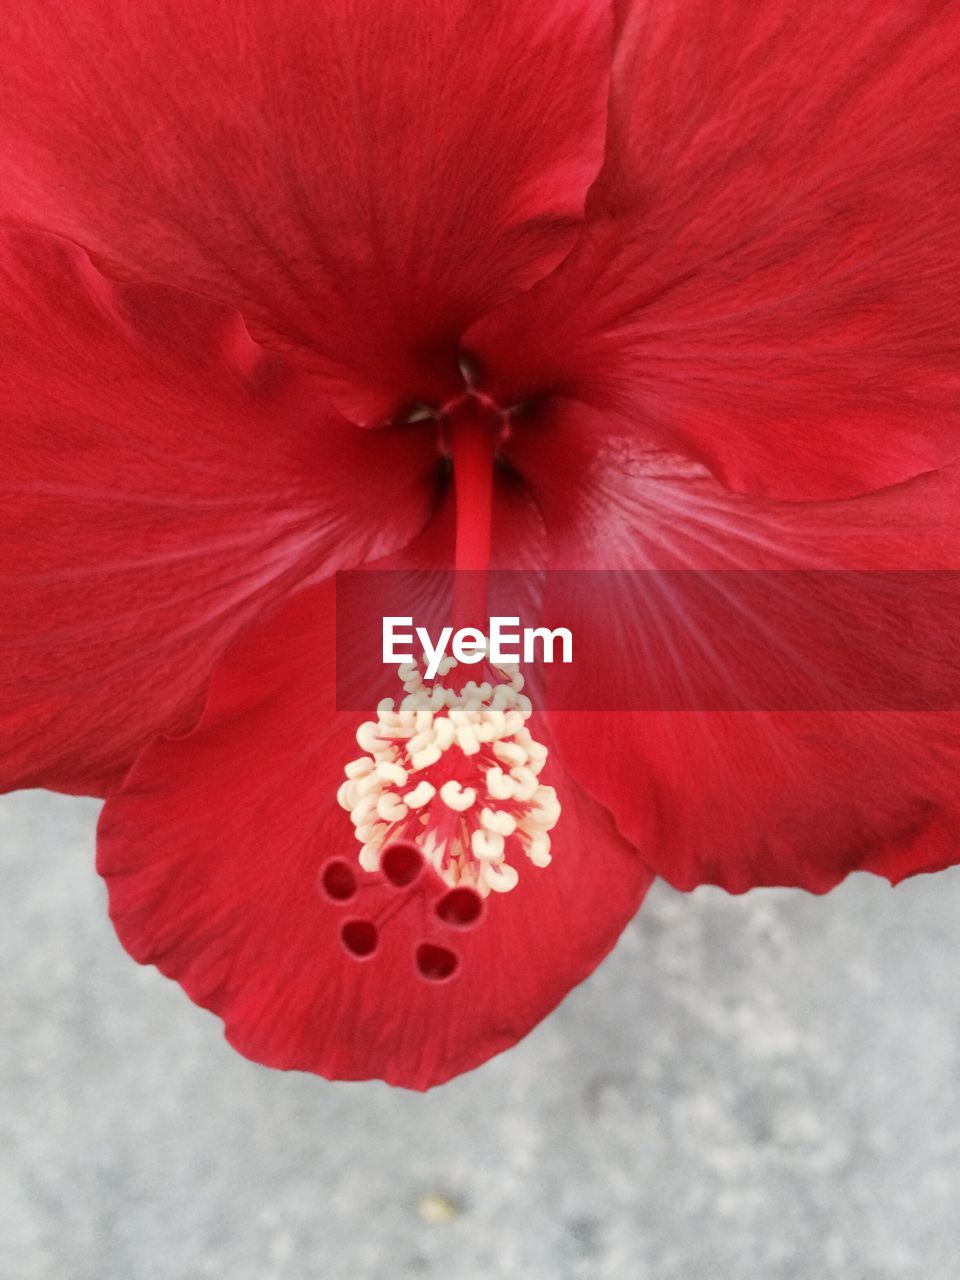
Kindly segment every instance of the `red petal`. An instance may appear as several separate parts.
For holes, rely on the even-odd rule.
[[[396,409],[400,400],[442,398],[460,384],[455,362],[457,340],[473,319],[550,270],[572,245],[588,186],[600,168],[607,103],[611,24],[607,0],[419,0],[414,14],[406,0],[286,0],[282,5],[240,0],[172,9],[164,0],[104,1],[66,7],[51,0],[16,0],[7,31],[0,99],[2,154],[0,215],[57,232],[80,242],[111,275],[169,282],[238,307],[264,345],[298,350],[338,388],[343,404],[371,421]]]
[[[897,879],[956,863],[960,846],[960,716],[951,712],[689,712],[550,713],[551,731],[571,774],[614,815],[618,830],[635,844],[646,862],[680,889],[711,881],[737,892],[758,884],[796,885],[821,893],[856,869]],[[729,493],[701,467],[668,455],[646,454],[622,440],[599,459],[590,411],[570,406],[535,433],[513,437],[513,461],[533,482],[533,495],[544,515],[556,568],[757,570],[960,569],[956,513],[960,504],[960,466],[848,501],[813,504],[781,503]],[[696,623],[682,590],[661,595],[661,609],[641,611],[630,575],[603,577],[604,596],[592,606],[608,637],[604,663],[593,678],[671,651],[657,637],[673,635],[684,656],[676,675],[693,685],[716,674],[717,654],[729,657],[719,674],[731,688],[750,687],[757,671],[744,653],[735,665],[725,638]],[[799,621],[788,614],[764,618],[772,653],[790,653]],[[589,620],[591,575],[582,574],[567,605],[555,590],[552,609]],[[536,470],[545,437],[567,463],[548,476]],[[751,575],[730,575],[732,592]],[[957,689],[956,652],[948,676]]]
[[[601,960],[638,906],[651,877],[599,807],[562,776],[553,775],[564,805],[549,869],[523,868],[515,891],[485,901],[481,917],[449,900],[433,871],[409,869],[401,856],[387,878],[356,871],[356,844],[347,817],[333,801],[344,763],[356,756],[356,714],[334,712],[332,609],[326,586],[303,593],[268,624],[246,634],[218,669],[203,722],[189,738],[154,745],[140,757],[122,792],[108,802],[101,821],[99,863],[110,893],[111,912],[122,942],[133,955],[179,981],[192,999],[223,1017],[229,1041],[242,1053],[268,1065],[342,1078],[378,1078],[421,1090],[471,1068],[516,1042]]]
[[[112,286],[72,247],[36,233],[15,233],[0,242],[0,307],[5,375],[0,390],[0,605],[5,629],[0,666],[1,786],[38,785],[97,793],[116,783],[143,742],[158,732],[184,729],[213,662],[240,627],[308,574],[348,565],[406,541],[422,524],[432,500],[435,448],[426,428],[377,435],[359,431],[326,408],[314,380],[284,358],[264,355],[251,341],[236,315],[160,286]]]
[[[960,534],[957,523],[959,466],[945,467],[904,484],[841,501],[796,503],[729,492],[703,465],[667,451],[651,449],[634,433],[631,422],[559,399],[520,419],[505,448],[506,456],[544,521],[552,569],[947,569],[960,568]]]
[[[917,873],[941,870],[957,863],[960,833],[956,780],[960,763],[960,717],[955,713],[743,713],[719,712],[562,713],[551,715],[551,727],[566,767],[581,785],[611,812],[620,832],[635,845],[646,862],[678,889],[689,890],[703,883],[717,884],[734,893],[774,884],[825,893],[854,871],[872,872],[896,883]],[[604,742],[602,754],[588,744]]]
[[[851,4],[692,0],[668,4],[624,3],[607,161],[590,198],[590,231],[554,276],[467,335],[495,390],[508,400],[549,388],[627,417],[638,438],[703,460],[732,488],[791,499],[843,496],[889,484],[960,457],[960,10],[952,5]]]

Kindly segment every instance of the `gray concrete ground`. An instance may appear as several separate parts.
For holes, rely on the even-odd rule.
[[[244,1061],[223,1044],[216,1020],[190,1005],[177,988],[128,960],[112,935],[91,861],[95,804],[36,793],[0,800],[0,852],[6,908],[0,936],[0,1276],[5,1280],[482,1280],[901,1280],[955,1280],[960,1274],[960,873],[916,880],[896,890],[859,876],[824,901],[777,890],[734,900],[712,890],[684,898],[659,885],[613,955],[524,1045],[427,1097],[268,1072]]]

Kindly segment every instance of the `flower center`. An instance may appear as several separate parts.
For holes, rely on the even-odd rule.
[[[473,888],[481,895],[512,890],[519,881],[518,863],[546,867],[551,859],[550,832],[561,816],[555,789],[538,781],[549,754],[526,727],[533,710],[519,668],[486,663],[481,684],[471,679],[458,688],[448,683],[457,661],[446,657],[429,686],[416,663],[398,668],[405,695],[399,702],[386,698],[377,706],[377,719],[364,722],[357,731],[357,742],[365,754],[348,763],[336,798],[349,813],[360,845],[359,864],[367,873],[380,871],[384,853],[399,842],[414,844],[447,885]],[[468,391],[437,415],[452,457],[456,502],[456,567],[453,612],[454,631],[466,626],[487,632],[487,575],[490,559],[495,447],[507,432],[507,414],[476,390],[467,377]]]
[[[442,661],[438,680],[428,689],[415,663],[399,669],[406,695],[397,708],[392,698],[378,704],[376,721],[365,721],[357,731],[357,743],[366,753],[345,766],[346,779],[338,791],[338,803],[349,812],[360,845],[359,862],[364,871],[377,872],[384,850],[399,841],[415,843],[446,884],[474,887],[480,895],[511,890],[518,882],[517,863],[527,859],[539,868],[550,864],[550,833],[561,813],[555,790],[538,782],[549,752],[526,728],[533,707],[522,691],[524,679],[516,668],[492,668],[503,679],[497,683],[469,681],[459,690],[441,682],[458,665],[451,657]]]

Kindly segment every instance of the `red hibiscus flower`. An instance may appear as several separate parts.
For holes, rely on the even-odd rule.
[[[512,670],[449,695],[408,668],[397,700],[366,723],[338,708],[333,574],[350,568],[652,571],[695,570],[953,570],[960,567],[960,5],[953,3],[615,0],[213,0],[209,3],[14,0],[0,74],[3,356],[0,503],[4,637],[1,784],[106,795],[98,857],[121,942],[223,1018],[232,1045],[265,1064],[424,1088],[476,1065],[528,1032],[608,951],[658,873],[679,886],[784,884],[822,892],[856,869],[897,879],[957,861],[960,724],[950,709],[553,711],[534,708]],[[703,628],[683,630],[692,602],[664,588],[640,624],[632,588],[585,603],[604,624],[610,669],[650,664],[650,628],[675,622],[690,642],[675,662],[684,680],[716,657]],[[380,661],[357,647],[357,672]]]

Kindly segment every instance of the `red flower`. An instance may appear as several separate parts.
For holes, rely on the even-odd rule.
[[[681,886],[787,884],[823,891],[857,868],[897,878],[957,860],[959,722],[952,711],[533,713],[515,688],[497,703],[511,730],[424,756],[414,707],[361,732],[373,764],[357,764],[339,796],[366,837],[362,857],[335,794],[356,751],[357,716],[336,710],[332,574],[341,567],[695,569],[958,569],[960,463],[960,5],[882,0],[652,4],[641,0],[286,0],[281,4],[15,0],[0,75],[3,356],[0,504],[5,661],[0,675],[1,783],[107,795],[98,854],[122,943],[224,1018],[232,1044],[265,1064],[425,1087],[476,1065],[519,1038],[607,953],[656,873]],[[609,662],[644,663],[648,650],[627,588],[597,603],[610,619]],[[471,779],[504,800],[480,825],[451,816]],[[697,633],[684,671],[711,660]],[[688,601],[662,601],[682,625]],[[400,746],[382,742],[395,717]]]

